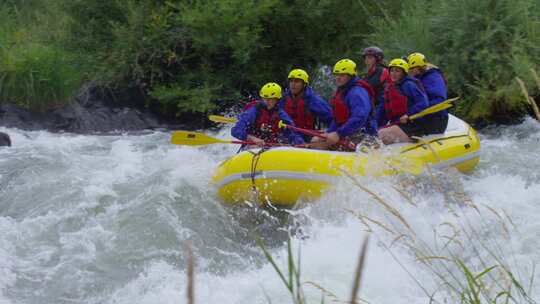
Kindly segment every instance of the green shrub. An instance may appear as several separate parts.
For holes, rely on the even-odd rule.
[[[531,73],[524,72],[540,63],[540,22],[538,18],[540,14],[539,5],[532,0],[502,1],[483,0],[473,2],[464,0],[442,1],[427,1],[419,0],[405,7],[403,12],[399,18],[379,21],[375,31],[370,38],[389,51],[392,56],[402,56],[414,51],[423,52],[430,61],[439,66],[445,71],[448,78],[450,95],[461,95],[463,100],[458,107],[458,113],[472,120],[503,121],[509,117],[518,117],[524,114],[527,109],[514,77]]]
[[[61,50],[53,47],[35,43],[26,43],[6,49],[0,49],[0,96],[2,100],[15,103],[30,109],[39,110],[45,110],[51,106],[63,104],[69,101],[80,85],[80,74],[70,61],[68,54]]]

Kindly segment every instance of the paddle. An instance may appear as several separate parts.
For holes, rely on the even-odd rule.
[[[459,99],[460,98],[459,96],[454,98],[448,99],[440,103],[433,106],[429,107],[418,113],[413,115],[409,116],[409,120],[414,120],[424,116],[444,110],[449,108],[452,107],[452,102],[453,102]],[[388,128],[389,127],[400,124],[399,120],[398,122],[391,123],[387,125],[380,127],[380,129]]]
[[[287,128],[304,134],[307,135],[321,138],[326,139],[326,136],[319,132],[318,131],[301,128],[286,124],[282,121],[280,120],[278,124],[279,129],[280,128]],[[357,146],[353,143],[343,139],[339,141],[336,145],[337,145],[348,148],[349,149],[355,150]]]
[[[182,145],[194,146],[207,145],[219,143],[228,144],[256,145],[258,144],[252,141],[230,140],[225,140],[217,138],[212,137],[202,133],[189,131],[173,131],[170,142],[171,144]],[[265,143],[264,147],[280,146],[306,147],[306,144],[292,145],[285,144],[279,143]]]
[[[206,145],[220,143],[239,144],[254,145],[255,143],[250,141],[224,140],[215,138],[202,133],[197,132],[185,131],[176,131],[172,133],[170,143],[178,145],[184,145],[193,146]]]
[[[237,119],[234,117],[229,117],[214,115],[209,115],[208,118],[211,121],[219,123],[226,123],[233,124],[237,122]]]
[[[434,113],[447,109],[451,107],[452,107],[452,102],[453,102],[459,99],[460,98],[459,96],[454,98],[448,99],[444,101],[433,106],[429,107],[418,113],[410,116],[409,119],[412,120],[428,115]]]

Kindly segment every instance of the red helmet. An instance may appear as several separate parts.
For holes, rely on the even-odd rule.
[[[384,57],[383,50],[380,48],[375,46],[371,46],[364,49],[362,55],[364,57],[367,55],[371,55],[375,57],[378,62],[382,61]]]

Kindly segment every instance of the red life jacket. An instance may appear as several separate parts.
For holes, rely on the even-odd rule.
[[[244,112],[246,111],[252,107],[258,104],[259,101],[256,99],[252,99],[244,106],[243,110]]]
[[[406,81],[412,81],[423,90],[424,90],[423,86],[419,80],[415,78],[407,78],[409,77],[403,79],[401,83],[397,84],[391,83],[386,86],[384,93],[384,108],[386,115],[387,120],[393,122],[398,120],[403,115],[407,114],[408,110],[408,97],[401,92],[400,86]]]
[[[359,79],[355,82],[348,88],[346,90],[342,90],[338,89],[335,93],[333,97],[330,102],[330,104],[333,110],[333,116],[336,123],[338,127],[344,124],[349,118],[350,114],[350,110],[345,102],[344,97],[346,94],[352,87],[357,86],[364,88],[368,92],[373,108],[374,90],[368,82]]]
[[[278,142],[279,134],[280,130],[278,125],[280,120],[279,113],[279,109],[277,105],[269,111],[264,102],[258,102],[253,106],[256,106],[257,115],[256,113],[255,125],[251,128],[253,129],[249,133],[259,138],[264,140],[265,142],[274,143]]]
[[[315,118],[313,114],[309,109],[305,101],[302,97],[294,98],[289,95],[287,95],[285,99],[284,108],[285,112],[293,119],[295,126],[306,129],[314,129],[315,125]]]

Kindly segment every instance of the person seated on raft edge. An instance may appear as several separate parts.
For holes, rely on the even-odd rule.
[[[411,53],[407,59],[409,67],[409,75],[414,77],[420,80],[427,94],[429,107],[433,106],[447,100],[447,83],[443,73],[437,66],[428,63],[424,55],[420,53]],[[425,116],[424,119],[431,122],[430,123],[432,127],[431,133],[444,133],[448,123],[448,110],[444,110]]]
[[[354,143],[369,142],[376,134],[376,122],[374,118],[374,108],[373,103],[374,93],[372,87],[365,81],[357,78],[356,63],[349,59],[341,59],[334,65],[333,72],[337,88],[330,102],[333,112],[334,119],[329,127],[323,135],[326,139],[315,137],[312,140],[312,146],[323,149],[331,148],[343,138]]]
[[[303,144],[304,140],[299,134],[286,128],[279,129],[278,125],[280,120],[287,124],[295,126],[292,119],[282,110],[276,105],[282,96],[282,88],[276,83],[269,82],[262,87],[259,94],[261,98],[258,102],[239,115],[237,123],[231,130],[231,135],[240,140],[244,140],[251,141],[261,147],[268,143],[288,143],[294,145]]]
[[[362,79],[366,81],[371,85],[374,90],[375,94],[375,101],[377,105],[383,102],[384,98],[383,94],[385,86],[390,80],[390,76],[387,68],[384,62],[384,57],[383,50],[375,46],[371,46],[364,49],[362,55],[367,68],[367,73]]]
[[[432,127],[426,120],[420,118],[410,121],[409,116],[417,113],[427,108],[428,104],[427,96],[419,80],[407,75],[409,68],[407,62],[402,59],[393,59],[389,65],[391,81],[386,87],[384,93],[384,102],[378,105],[376,115],[377,122],[379,127],[378,135],[385,145],[400,142],[411,142],[411,136],[420,136],[429,134]]]
[[[316,130],[317,121],[327,126],[330,125],[333,119],[332,112],[329,104],[318,95],[314,91],[309,85],[309,75],[305,70],[299,69],[292,69],[288,76],[288,82],[289,86],[283,98],[279,101],[278,106],[286,112],[292,119],[296,127],[311,130]],[[304,140],[309,141],[312,137],[308,135],[304,135]]]

